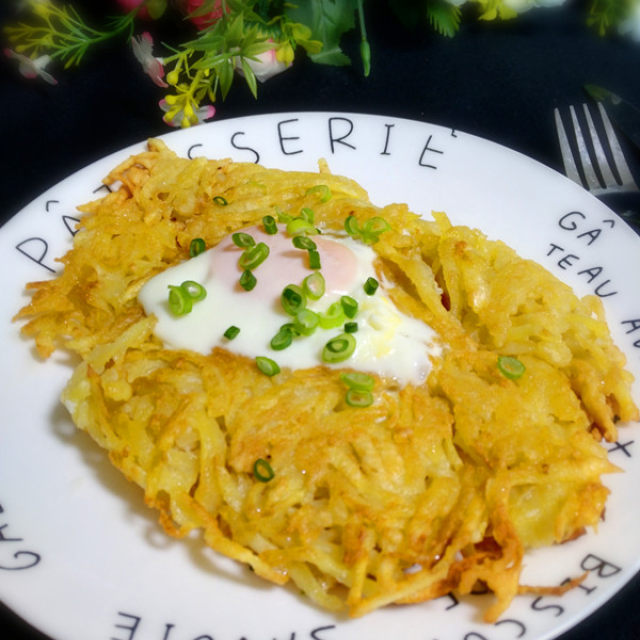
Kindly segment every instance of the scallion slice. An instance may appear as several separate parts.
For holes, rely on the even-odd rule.
[[[315,229],[314,225],[307,220],[301,217],[297,217],[290,220],[287,224],[286,230],[288,235],[293,236],[301,234],[316,234],[317,230]]]
[[[300,212],[300,217],[302,218],[311,224],[314,224],[315,214],[313,210],[307,207],[303,207]]]
[[[346,316],[351,319],[354,318],[357,313],[358,309],[358,302],[352,296],[342,295],[340,301],[343,309]]]
[[[242,232],[237,232],[232,234],[232,240],[235,245],[240,248],[249,248],[255,246],[255,242],[254,238],[250,235],[246,233]]]
[[[266,234],[272,235],[277,234],[278,230],[276,221],[274,217],[270,215],[267,215],[262,218]]]
[[[344,227],[345,225],[345,229],[350,236],[359,236],[360,230],[357,219],[354,215],[349,215],[345,220]]]
[[[321,268],[321,260],[320,255],[318,251],[314,249],[308,251],[309,265],[310,268],[316,270]]]
[[[255,360],[258,368],[262,373],[270,377],[275,375],[280,372],[280,368],[277,363],[273,360],[267,357],[261,356],[257,356]]]
[[[328,341],[325,345],[322,352],[322,361],[329,363],[333,363],[342,362],[349,358],[354,352],[356,345],[356,340],[352,334],[343,333]]]
[[[374,295],[377,290],[379,286],[379,282],[373,277],[368,277],[363,286],[365,293],[370,296]]]
[[[168,307],[173,315],[180,316],[188,314],[192,309],[193,301],[185,289],[180,286],[169,285]]]
[[[340,375],[342,382],[351,389],[354,389],[360,391],[372,391],[375,384],[374,378],[368,374],[361,372],[345,372]]]
[[[281,304],[285,312],[290,315],[294,316],[306,306],[306,295],[300,286],[293,284],[285,286],[281,295]]]
[[[241,275],[239,281],[240,286],[246,291],[251,291],[255,287],[257,283],[257,279],[250,270],[245,270]]]
[[[226,206],[228,205],[228,201],[222,196],[217,196],[213,197],[213,200],[217,205],[222,206]]]
[[[324,184],[320,184],[312,187],[307,190],[305,195],[319,194],[320,202],[327,202],[332,197],[332,193],[329,187]]]
[[[272,480],[276,476],[269,462],[262,458],[258,458],[255,462],[253,466],[253,473],[255,478],[261,482],[267,483]]]
[[[344,331],[347,333],[356,333],[358,330],[358,323],[354,321],[349,321],[351,322],[346,322],[344,325]]]
[[[193,301],[198,301],[202,300],[206,297],[207,293],[205,287],[199,283],[190,279],[189,281],[184,281],[180,286]]]
[[[298,235],[293,238],[292,242],[294,246],[299,249],[309,250],[313,250],[317,249],[316,243],[311,239],[303,235]]]
[[[318,270],[304,278],[302,288],[307,297],[313,300],[318,300],[324,295],[326,286],[325,280],[322,274]]]
[[[302,335],[309,336],[315,331],[319,323],[319,315],[313,311],[305,308],[298,312],[295,317],[294,324],[296,330]]]
[[[263,242],[259,242],[257,245],[247,248],[240,257],[238,261],[238,264],[241,269],[245,269],[252,270],[256,268],[265,261],[268,256],[270,251],[268,246]]]
[[[189,253],[192,258],[202,253],[206,250],[206,245],[204,239],[200,238],[195,238],[190,241]]]
[[[321,328],[326,329],[331,329],[339,326],[344,322],[345,314],[342,305],[338,302],[333,302],[325,312],[321,314],[319,323]]]
[[[271,348],[275,350],[283,350],[291,345],[295,334],[293,327],[293,324],[289,323],[282,326],[276,335],[271,339],[270,344]]]
[[[362,391],[351,388],[346,392],[345,399],[346,402],[350,407],[365,408],[369,406],[373,403],[373,394],[369,391]]]
[[[225,338],[229,340],[233,340],[240,332],[240,328],[234,325],[228,327],[224,334],[223,334]]]
[[[519,379],[524,373],[526,369],[524,364],[518,359],[512,356],[499,356],[497,363],[498,368],[502,375],[511,380]]]

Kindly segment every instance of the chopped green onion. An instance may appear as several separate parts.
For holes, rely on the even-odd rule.
[[[307,190],[305,195],[311,195],[317,193],[319,196],[321,202],[327,202],[332,197],[332,193],[330,189],[327,185],[322,184],[320,185],[316,185],[312,187]]]
[[[373,394],[369,391],[362,391],[350,388],[345,395],[345,401],[350,406],[360,408],[365,408],[369,406],[373,403]]]
[[[276,222],[274,217],[270,215],[267,215],[262,218],[266,234],[272,235],[276,234],[278,230]]]
[[[345,220],[344,226],[348,234],[352,236],[360,236],[360,230],[357,219],[354,215],[349,215]]]
[[[190,257],[195,257],[202,253],[206,250],[206,245],[204,239],[200,238],[193,238],[190,244],[189,251]]]
[[[258,458],[255,462],[253,466],[253,473],[255,478],[261,482],[265,483],[270,481],[276,476],[269,462],[262,458]]]
[[[300,212],[300,217],[312,224],[314,223],[315,214],[313,210],[307,207],[303,207]]]
[[[277,363],[273,360],[267,357],[262,356],[258,356],[255,360],[258,368],[262,373],[270,377],[275,375],[280,372],[280,368]]]
[[[373,234],[378,236],[384,232],[390,230],[391,228],[390,224],[383,218],[378,216],[375,216],[366,221],[363,227],[363,233],[368,234]]]
[[[287,224],[286,230],[288,235],[293,236],[306,233],[313,234],[318,233],[313,224],[301,217],[297,217],[290,220]]]
[[[370,296],[374,295],[378,288],[379,284],[377,280],[373,277],[369,277],[365,282],[363,287],[366,294]]]
[[[320,315],[320,319],[319,323],[321,328],[326,329],[330,329],[338,327],[343,323],[345,316],[342,305],[338,302],[334,302],[328,307],[327,311]]]
[[[214,196],[213,201],[218,205],[223,206],[227,206],[228,202],[224,197],[220,196]]]
[[[239,281],[240,286],[246,291],[250,291],[257,285],[257,280],[253,274],[250,270],[245,270],[241,275]]]
[[[235,245],[240,248],[247,248],[255,246],[255,241],[252,236],[246,233],[242,232],[237,232],[232,234],[232,240]]]
[[[233,340],[240,332],[240,328],[236,326],[232,325],[223,334],[225,338],[229,340]]]
[[[351,389],[359,391],[372,391],[375,384],[374,378],[368,374],[361,372],[347,372],[340,375],[342,382]]]
[[[308,250],[309,263],[309,267],[315,270],[321,268],[321,260],[319,252],[316,250]]]
[[[310,250],[315,250],[317,247],[316,243],[311,239],[302,235],[298,235],[293,238],[292,242],[295,247],[299,249]]]
[[[311,335],[316,329],[319,323],[319,315],[313,311],[305,308],[298,312],[295,317],[294,324],[296,330],[301,334],[307,336]]]
[[[192,309],[193,302],[187,291],[180,286],[169,285],[169,291],[168,302],[169,308],[173,315],[180,316],[188,314]]]
[[[277,207],[276,208],[276,213],[278,222],[285,223],[289,223],[293,218],[294,217],[282,211]]]
[[[325,280],[322,274],[316,271],[303,279],[303,290],[307,297],[311,298],[313,300],[318,300],[325,294]]]
[[[238,260],[238,264],[241,269],[245,269],[252,270],[256,268],[266,260],[270,251],[268,246],[263,242],[261,242],[246,249]]]
[[[358,323],[354,321],[350,321],[352,322],[346,322],[344,325],[344,331],[347,333],[356,333],[358,330]]]
[[[358,303],[352,296],[342,295],[340,301],[343,309],[346,316],[351,319],[354,318],[357,313],[358,309]]]
[[[352,334],[343,333],[338,336],[333,338],[327,342],[322,351],[322,361],[329,363],[333,363],[342,362],[350,357],[354,352],[356,345],[356,341]]]
[[[306,306],[306,297],[304,292],[300,286],[293,284],[285,286],[281,295],[281,303],[284,310],[287,314],[294,316]]]
[[[199,301],[204,299],[207,294],[205,287],[199,283],[195,281],[189,280],[191,281],[184,281],[180,286],[191,299],[195,301]]]
[[[282,326],[277,333],[272,339],[270,343],[271,348],[275,350],[282,350],[290,346],[293,340],[295,333],[293,328],[293,324],[289,323]]]
[[[497,363],[498,368],[505,377],[511,380],[515,380],[521,377],[525,371],[525,366],[521,361],[514,357],[510,356],[499,356]]]

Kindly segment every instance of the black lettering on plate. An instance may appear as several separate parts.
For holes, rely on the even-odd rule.
[[[543,599],[543,596],[538,596],[540,597],[535,598],[531,604],[531,609],[538,612],[555,610],[555,617],[561,616],[564,612],[564,608],[562,606],[555,604],[549,604],[545,605],[541,603]]]
[[[612,282],[608,279],[601,283],[597,287],[594,292],[595,294],[602,298],[607,297],[615,295],[619,292],[616,291],[609,291],[607,292],[602,289]]]
[[[245,132],[239,131],[234,133],[231,137],[230,142],[233,147],[239,150],[246,150],[252,152],[255,156],[254,163],[256,164],[260,161],[260,156],[258,152],[254,149],[250,147],[246,146],[241,146],[236,143],[236,137],[245,135]]]
[[[608,449],[608,453],[610,453],[621,450],[627,457],[631,458],[632,454],[626,449],[635,442],[632,440],[627,442],[623,443],[617,440],[612,448]]]
[[[92,193],[96,193],[101,190],[105,190],[110,193],[112,192],[112,190],[110,186],[106,184],[102,184],[92,191],[94,192]]]
[[[338,143],[355,150],[355,146],[345,141],[353,131],[354,125],[350,119],[342,117],[331,117],[328,121],[329,134],[331,153],[335,153],[335,143]],[[337,137],[334,136],[334,122],[342,122],[348,124],[348,131]]]
[[[499,626],[505,624],[510,624],[514,625],[518,627],[518,634],[514,637],[519,638],[526,634],[526,626],[521,622],[517,620],[513,619],[504,619],[496,622],[494,626]]]
[[[448,597],[452,602],[451,604],[446,607],[445,606],[445,610],[449,610],[459,605],[459,601],[457,598],[453,593],[449,593],[444,597]]]
[[[464,636],[464,640],[487,640],[487,638],[483,635],[477,632],[473,631],[468,633]]]
[[[318,635],[322,632],[331,630],[336,628],[335,624],[316,628],[311,631],[310,636],[312,640],[325,640],[327,636],[322,635],[322,636]]]
[[[550,243],[550,250],[548,251],[546,255],[549,256],[553,254],[556,250],[564,251],[563,247],[560,246],[553,243]]]
[[[593,554],[588,554],[582,561],[580,565],[581,568],[586,571],[595,571],[599,578],[608,578],[620,572],[621,568],[616,565],[605,560]]]
[[[284,136],[282,130],[282,125],[300,121],[298,118],[294,118],[278,122],[277,126],[278,132],[278,137],[281,150],[283,154],[288,155],[294,155],[300,153],[302,153],[302,149],[291,150],[289,151],[285,149],[284,141],[289,140],[300,140],[299,136]]]
[[[129,624],[114,624],[115,628],[124,630],[129,632],[128,636],[124,639],[122,636],[118,637],[111,636],[110,640],[133,640],[135,634],[141,621],[141,617],[123,612],[119,611],[118,614],[121,617],[129,619]]]
[[[0,528],[0,542],[20,542],[24,539],[20,538],[17,538],[5,537],[4,532],[3,534],[4,529],[9,525],[7,524],[3,524]]]
[[[450,136],[451,134],[451,137],[457,138],[457,131],[455,129],[451,129]]]
[[[71,234],[74,237],[78,231],[74,223],[79,223],[80,221],[79,219],[72,216],[64,215],[63,214],[62,219],[64,224]]]
[[[640,329],[640,319],[632,319],[630,320],[625,320],[620,323],[623,325],[627,324],[630,325],[630,326],[626,332],[626,334],[632,333],[634,331],[638,329]]]
[[[213,636],[208,635],[205,634],[197,637],[193,639],[195,640],[213,640],[215,639],[211,637]]]
[[[433,169],[437,169],[437,166],[429,164],[424,162],[425,155],[427,152],[441,154],[445,153],[441,150],[430,147],[430,145],[433,136],[430,134],[420,156],[419,162],[419,166]]]
[[[586,219],[586,215],[579,211],[573,211],[564,215],[560,218],[558,222],[559,226],[563,229],[572,231],[577,229],[578,225],[574,218],[576,216],[579,218]]]
[[[175,625],[171,623],[166,623],[165,626],[165,633],[163,637],[163,640],[169,640],[169,635],[171,631],[174,627]]]
[[[13,554],[13,558],[20,561],[19,563],[14,566],[7,566],[0,563],[0,570],[12,571],[16,571],[29,569],[37,565],[41,559],[40,555],[31,551],[18,551]]]
[[[598,266],[594,267],[578,271],[578,275],[587,274],[588,278],[587,277],[589,284],[602,273],[603,267]]]
[[[47,265],[43,262],[48,250],[48,243],[43,238],[33,237],[22,241],[15,246],[17,250],[29,259],[35,262],[50,272],[55,274],[55,270]]]
[[[57,200],[48,200],[45,204],[45,211],[48,212],[49,212],[50,205],[54,204],[58,204],[60,202]]]
[[[558,266],[564,270],[566,270],[568,266],[572,266],[574,262],[580,259],[578,255],[572,254],[567,254],[561,258],[558,262]]]
[[[582,233],[577,236],[580,239],[584,237],[589,238],[587,245],[590,245],[598,238],[602,231],[601,229],[593,229]]]
[[[197,143],[190,146],[187,152],[187,156],[189,159],[193,159],[193,153],[192,155],[193,150],[199,147],[201,147],[204,145],[201,143]]]
[[[384,148],[380,155],[391,155],[388,151],[391,129],[396,125],[392,124],[385,124],[386,129],[386,133],[385,142]]]

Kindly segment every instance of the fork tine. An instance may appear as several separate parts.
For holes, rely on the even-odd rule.
[[[602,103],[599,101],[598,106],[603,122],[604,127],[613,156],[616,169],[622,181],[622,185],[634,190],[639,190],[631,173],[616,135],[610,120]]]
[[[566,131],[558,108],[554,108],[554,115],[557,132],[561,150],[561,155],[566,175],[576,183],[584,185],[576,165],[574,156],[572,152]]]
[[[570,109],[571,119],[573,124],[579,155],[587,184],[589,190],[601,188],[600,181],[595,173],[593,165],[591,161],[589,153],[575,109],[571,104]]]
[[[619,186],[618,180],[611,170],[607,156],[597,131],[588,105],[584,102],[583,108],[589,131],[595,154],[597,165],[602,177],[605,187]],[[607,131],[608,140],[611,147],[612,138]]]

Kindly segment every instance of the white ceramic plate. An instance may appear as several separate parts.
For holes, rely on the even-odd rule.
[[[27,281],[51,277],[58,257],[69,247],[76,205],[101,195],[101,178],[125,156],[144,147],[142,143],[93,164],[49,190],[7,223],[0,232],[2,322],[0,330],[5,375],[0,393],[3,410],[0,450],[0,598],[20,615],[57,640],[347,640],[400,638],[404,640],[498,640],[551,638],[577,623],[614,594],[640,568],[640,510],[636,509],[640,472],[640,430],[636,425],[620,428],[620,443],[607,445],[611,460],[625,471],[606,480],[613,491],[602,527],[571,543],[526,555],[523,583],[553,585],[588,571],[584,585],[561,597],[519,597],[496,626],[481,623],[486,596],[474,596],[459,602],[447,596],[423,605],[387,608],[355,621],[324,613],[291,590],[265,584],[234,563],[203,548],[198,540],[175,541],[164,535],[138,489],[124,480],[87,436],[75,430],[57,398],[71,371],[61,354],[44,363],[37,361],[30,343],[20,338],[11,318],[25,300],[23,289]],[[166,140],[179,155],[226,157],[287,169],[316,169],[318,157],[326,158],[334,172],[347,174],[362,183],[378,205],[401,200],[428,217],[431,210],[445,210],[454,222],[473,225],[513,246],[524,256],[534,258],[581,293],[602,295],[615,340],[628,355],[630,368],[640,380],[640,238],[600,202],[557,173],[513,151],[478,138],[438,126],[387,117],[324,113],[277,114],[223,121],[169,134]]]

